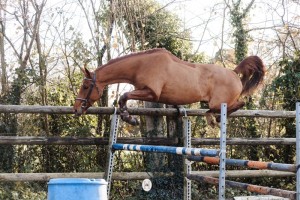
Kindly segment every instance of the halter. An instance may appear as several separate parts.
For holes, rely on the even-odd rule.
[[[76,98],[75,101],[77,100],[81,100],[82,103],[81,106],[82,109],[87,109],[87,104],[90,99],[90,96],[94,87],[96,87],[98,94],[99,92],[99,90],[97,86],[96,85],[96,74],[95,72],[92,79],[88,78],[85,77],[84,80],[92,81],[91,82],[91,84],[87,95],[86,98]]]

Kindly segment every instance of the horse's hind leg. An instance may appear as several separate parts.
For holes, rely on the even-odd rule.
[[[238,101],[236,103],[231,106],[227,109],[227,114],[228,116],[232,113],[238,110],[244,106],[245,104],[244,102]],[[217,122],[220,122],[220,116],[217,116],[216,119]]]
[[[237,102],[228,108],[227,114],[229,115],[234,112],[238,110],[244,106],[246,104],[244,102],[238,101]]]
[[[205,114],[208,125],[210,125],[212,127],[218,126],[221,118],[219,117],[221,116],[215,116],[215,114],[219,114],[221,110],[219,109],[211,109],[207,111],[206,114]],[[237,101],[237,102],[230,106],[227,110],[227,115],[229,115],[234,112],[238,110],[244,106],[246,104],[243,102]]]
[[[210,125],[213,129],[216,126],[218,126],[217,119],[218,118],[214,115],[221,112],[220,111],[219,109],[209,109],[205,114],[206,120],[208,125]]]
[[[154,101],[156,100],[155,96],[151,90],[149,89],[142,89],[140,90],[136,90],[129,92],[124,93],[120,98],[118,103],[120,108],[120,115],[122,120],[132,125],[138,125],[139,123],[137,119],[131,116],[130,115],[127,110],[127,101],[131,99],[134,100],[150,101]]]

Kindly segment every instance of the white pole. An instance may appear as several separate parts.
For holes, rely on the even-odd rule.
[[[220,161],[219,168],[220,166],[219,175],[219,200],[225,200],[225,176],[226,170],[225,172],[226,160],[226,131],[227,105],[226,103],[222,103],[221,106],[221,120],[220,139]]]

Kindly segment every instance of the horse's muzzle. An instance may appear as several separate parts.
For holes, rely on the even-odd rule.
[[[74,113],[76,117],[78,117],[82,115],[83,113],[84,115],[84,112],[82,108],[78,108],[80,109],[74,109]]]

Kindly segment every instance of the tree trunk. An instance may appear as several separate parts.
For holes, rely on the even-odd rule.
[[[8,89],[7,80],[7,75],[5,57],[4,41],[5,29],[5,14],[6,13],[2,12],[2,8],[0,8],[0,51],[1,73],[1,95],[5,95],[6,94]],[[3,5],[4,9],[5,7],[6,1]]]

